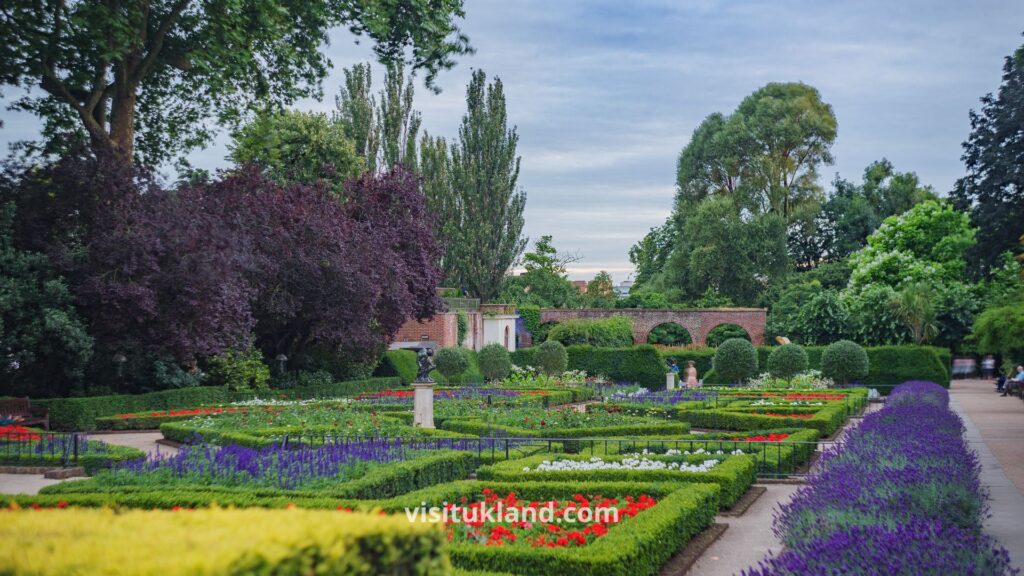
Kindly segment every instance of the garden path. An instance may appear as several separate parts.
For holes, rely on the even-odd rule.
[[[715,522],[728,524],[730,526],[715,543],[703,553],[686,575],[691,576],[732,576],[756,564],[774,552],[778,552],[782,547],[781,543],[771,530],[773,515],[779,504],[789,501],[793,494],[800,486],[791,484],[768,484],[763,486],[768,490],[740,517],[717,516]]]
[[[44,487],[61,482],[62,480],[47,479],[41,474],[0,474],[0,494],[18,494],[35,495]],[[3,506],[7,504],[3,502],[0,502]]]
[[[99,440],[111,444],[132,447],[144,451],[147,455],[155,453],[162,455],[173,455],[177,453],[177,449],[169,446],[157,444],[157,441],[163,438],[162,434],[158,432],[133,432],[129,433],[92,433],[88,436],[92,439]]]
[[[987,532],[999,540],[1009,551],[1014,567],[1024,568],[1024,402],[1015,397],[1002,397],[995,392],[992,381],[976,380],[954,380],[951,387],[951,407],[964,419],[967,440],[978,455],[982,465],[981,482],[991,490],[991,515],[985,525]]]

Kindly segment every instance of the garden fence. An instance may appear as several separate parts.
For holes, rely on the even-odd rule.
[[[57,465],[65,467],[77,464],[80,454],[86,450],[88,440],[84,434],[76,433],[32,432],[9,432],[0,436],[0,464],[13,464],[29,466],[40,465]]]

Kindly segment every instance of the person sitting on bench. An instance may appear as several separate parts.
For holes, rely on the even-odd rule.
[[[1016,395],[1021,395],[1024,388],[1024,366],[1017,365],[1016,373],[1012,379],[1007,380],[1002,397],[1012,393]]]

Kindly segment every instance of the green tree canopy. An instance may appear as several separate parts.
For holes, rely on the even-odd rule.
[[[153,166],[211,140],[215,123],[233,125],[248,113],[268,107],[284,107],[302,97],[319,95],[319,85],[331,63],[320,50],[332,28],[344,26],[355,35],[369,36],[378,57],[385,61],[407,60],[413,68],[425,70],[429,87],[439,71],[453,67],[455,57],[473,51],[455,23],[464,16],[461,0],[438,0],[430,2],[367,2],[351,0],[284,2],[278,0],[229,2],[224,0],[142,0],[134,3],[79,0],[43,4],[28,0],[11,0],[0,13],[0,85],[38,88],[14,103],[13,108],[34,112],[44,120],[45,150],[56,153],[66,147],[65,131],[73,130],[128,157]]]

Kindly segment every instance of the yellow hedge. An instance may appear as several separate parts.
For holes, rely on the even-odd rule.
[[[190,511],[157,511],[90,509],[0,510],[0,574],[137,576],[142,575],[307,574],[413,575],[451,573],[444,533],[436,525],[409,522],[404,515],[386,516],[331,511],[243,509],[209,509]]]

